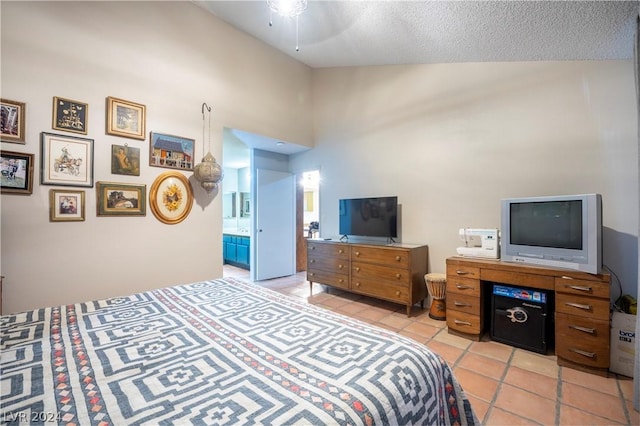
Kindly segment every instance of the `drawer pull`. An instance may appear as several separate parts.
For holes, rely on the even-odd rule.
[[[565,302],[565,305],[573,307],[580,309],[591,311],[592,310],[592,306],[590,305],[581,304],[569,302]]]
[[[456,274],[461,275],[466,275],[470,274],[470,272],[461,270],[456,270]]]
[[[310,248],[311,250],[315,250],[317,248],[315,246],[311,246]]]
[[[575,290],[586,292],[592,292],[592,288],[591,287],[572,285],[568,285],[564,287],[567,288],[569,288]]]
[[[396,291],[395,295],[396,293],[396,296],[400,296],[400,291]]]
[[[357,281],[355,284],[356,287],[359,287],[360,285],[359,281],[358,283]]]
[[[459,284],[457,284],[456,287],[457,289],[464,290],[469,289],[473,289],[473,287],[471,286]]]
[[[458,307],[472,307],[472,305],[471,304],[462,302],[454,301],[454,305]]]
[[[338,266],[339,269],[343,269],[343,265],[341,264],[339,265]]]
[[[395,257],[396,261],[400,261],[401,259],[401,257],[399,256],[397,256]]]
[[[569,328],[574,329],[578,331],[584,332],[590,334],[596,334],[596,332],[595,328],[590,328],[573,325],[569,325]]]
[[[343,283],[345,281],[343,279],[339,279],[339,283]]]
[[[360,252],[356,251],[355,254],[357,256],[361,255],[360,254]]]
[[[343,249],[339,249],[338,253],[341,254],[343,253]]]
[[[308,274],[309,276],[313,277],[315,274],[312,272]]]
[[[400,279],[401,278],[401,274],[399,273],[398,273],[395,275],[397,279]]]
[[[472,324],[470,322],[458,320],[457,319],[453,322],[457,325],[464,325],[471,326]]]
[[[315,263],[315,261],[316,260],[312,259],[308,262],[313,263]]]
[[[595,357],[596,359],[596,353],[584,351],[582,350],[571,348],[569,348],[569,351],[573,352],[586,357],[594,359]]]
[[[361,271],[360,270],[360,267],[356,267],[355,270],[357,272]]]

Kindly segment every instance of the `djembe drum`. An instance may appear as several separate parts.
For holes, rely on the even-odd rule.
[[[436,320],[446,320],[446,306],[445,302],[446,288],[446,275],[441,273],[429,273],[424,276],[428,292],[432,299],[432,301],[429,313],[429,317]]]

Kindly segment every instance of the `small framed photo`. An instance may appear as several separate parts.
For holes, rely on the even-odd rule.
[[[1,151],[0,155],[1,185],[1,193],[11,194],[28,195],[32,194],[33,182],[34,154],[22,153],[6,151]]]
[[[142,184],[132,184],[105,182],[97,182],[96,188],[97,192],[97,216],[146,216],[146,185]]]
[[[53,222],[80,221],[85,221],[85,192],[81,190],[76,191],[72,190],[60,190],[52,189],[49,191],[50,197],[50,221]]]
[[[140,148],[135,147],[131,147],[126,144],[124,145],[112,145],[112,150],[111,173],[114,174],[140,176]]]
[[[107,103],[106,108],[107,112],[106,127],[106,133],[112,135],[126,137],[135,139],[144,140],[146,133],[145,127],[146,119],[146,109],[145,105],[140,104],[112,97],[107,97]]]
[[[41,132],[41,185],[55,185],[89,187],[93,187],[93,165],[94,141],[91,139]]]
[[[151,132],[150,135],[150,158],[149,165],[159,167],[183,170],[192,171],[194,167],[193,161],[194,155],[195,140],[178,136]]]
[[[193,193],[190,183],[186,177],[179,172],[174,171],[170,171],[162,174],[156,178],[150,189],[150,202],[151,210],[158,220],[166,224],[176,224],[181,222],[189,215],[193,202]]]
[[[55,130],[68,131],[83,134],[87,134],[88,104],[58,97],[53,97],[53,115],[52,128]]]
[[[3,142],[7,142],[25,144],[25,131],[26,127],[25,122],[25,103],[4,99],[0,99],[0,140]]]

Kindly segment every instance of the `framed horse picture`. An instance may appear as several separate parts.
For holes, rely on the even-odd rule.
[[[41,185],[53,185],[87,187],[93,187],[94,140],[91,139],[41,132]]]

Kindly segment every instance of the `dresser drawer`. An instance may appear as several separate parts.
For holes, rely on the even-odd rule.
[[[315,269],[339,273],[348,274],[349,266],[349,261],[341,258],[327,257],[319,257],[314,255],[314,256],[308,258],[308,269]]]
[[[460,294],[456,293],[452,293],[447,295],[446,296],[446,307],[447,311],[454,310],[474,315],[480,315],[481,311],[481,302],[479,297],[471,295]]]
[[[380,281],[386,281],[392,284],[407,286],[409,286],[411,279],[410,272],[408,269],[396,268],[359,262],[352,262],[351,275],[354,282],[357,280],[366,280],[370,279]]]
[[[610,295],[610,284],[598,281],[583,280],[559,277],[555,277],[555,291],[558,292],[577,295],[590,296],[609,299]]]
[[[307,274],[307,280],[310,282],[320,283],[340,288],[349,289],[349,283],[350,283],[348,274],[343,274],[333,273],[321,270],[313,269],[308,269]]]
[[[379,264],[381,265],[394,266],[404,268],[409,268],[409,250],[394,249],[390,249],[371,247],[355,246],[357,247],[351,247],[351,257],[352,261],[366,262]]]
[[[477,297],[479,298],[481,293],[481,284],[480,280],[474,279],[465,278],[461,278],[457,276],[453,276],[449,275],[447,278],[447,293],[453,293],[464,294]]]
[[[307,241],[307,248],[308,256],[329,257],[336,257],[341,258],[347,260],[349,259],[349,246],[338,243],[323,243],[313,242]]]
[[[452,311],[447,311],[446,317],[447,325],[449,328],[462,333],[478,335],[480,334],[482,329],[481,318],[480,316],[454,310]]]
[[[556,293],[556,313],[564,313],[586,317],[597,320],[608,320],[609,316],[609,299],[598,299],[590,297],[572,295],[561,293]]]
[[[600,368],[608,368],[610,359],[609,334],[610,331],[609,321],[604,321],[589,319],[577,316],[558,313],[556,316],[556,355],[561,358],[583,365]]]
[[[382,298],[388,300],[404,304],[408,303],[410,299],[409,290],[408,286],[402,286],[394,285],[383,282],[367,280],[359,280],[353,277],[352,282],[351,290],[355,292],[365,294],[369,296]]]
[[[469,266],[463,265],[447,264],[447,270],[446,272],[447,276],[459,277],[471,279],[480,279],[480,268],[476,267]]]

